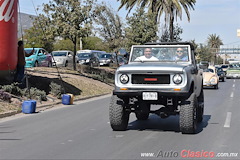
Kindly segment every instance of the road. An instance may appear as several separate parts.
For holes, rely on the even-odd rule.
[[[136,121],[135,115],[131,113],[129,126],[127,131],[120,132],[114,131],[110,128],[108,116],[108,105],[110,100],[109,96],[84,101],[72,106],[64,106],[34,114],[23,115],[8,119],[0,119],[0,159],[99,159],[191,159],[191,156],[200,157],[194,159],[203,159],[203,156],[208,156],[207,159],[240,159],[240,147],[238,139],[240,119],[239,120],[240,88],[240,80],[235,80],[231,79],[224,82],[220,82],[218,90],[212,89],[204,89],[205,99],[205,110],[203,122],[198,125],[198,133],[193,135],[183,134],[179,131],[178,116],[172,116],[163,120],[157,116],[153,115],[146,121]]]

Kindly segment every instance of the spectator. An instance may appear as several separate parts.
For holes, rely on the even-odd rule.
[[[28,55],[24,50],[24,48],[23,41],[18,41],[18,60],[16,69],[16,73],[14,77],[14,82],[22,83],[24,77],[25,67],[25,57],[27,57],[31,56],[34,52],[34,47],[33,49]]]

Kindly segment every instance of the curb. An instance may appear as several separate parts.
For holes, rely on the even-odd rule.
[[[36,112],[42,111],[52,108],[56,105],[62,104],[62,101],[59,100],[58,102],[54,102],[50,104],[42,105],[36,107]],[[8,112],[0,113],[0,119],[3,118],[12,116],[17,114],[22,113],[22,110],[17,110],[19,111],[12,111]],[[98,95],[92,96],[91,96],[80,98],[74,99],[74,102],[80,101],[93,98],[104,96],[112,93],[107,93],[105,94]]]

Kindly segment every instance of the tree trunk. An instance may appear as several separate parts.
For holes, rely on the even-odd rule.
[[[174,41],[173,28],[174,21],[174,17],[171,13],[170,18],[169,30],[170,38],[170,42],[173,42]]]
[[[75,36],[74,40],[73,44],[74,42],[74,49],[73,62],[73,70],[76,70],[76,58],[75,60],[76,56],[77,44],[77,39]]]

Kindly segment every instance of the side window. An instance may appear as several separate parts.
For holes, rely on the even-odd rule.
[[[90,57],[93,58],[94,58],[94,53],[91,53]]]

